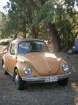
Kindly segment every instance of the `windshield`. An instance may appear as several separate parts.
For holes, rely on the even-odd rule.
[[[18,48],[18,53],[21,54],[25,54],[31,52],[37,52],[48,51],[48,49],[44,41],[23,41],[19,43]]]

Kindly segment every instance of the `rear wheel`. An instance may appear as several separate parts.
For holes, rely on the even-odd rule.
[[[16,86],[18,90],[23,90],[24,88],[24,82],[21,78],[18,73],[15,73],[14,79]]]
[[[63,86],[67,86],[68,84],[68,78],[61,80],[58,81],[59,85]]]
[[[7,75],[8,73],[4,68],[4,61],[2,59],[2,66],[4,74]]]

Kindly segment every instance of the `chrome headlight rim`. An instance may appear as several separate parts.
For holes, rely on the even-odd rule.
[[[62,64],[62,69],[63,69],[65,73],[69,72],[69,65],[67,64]]]
[[[26,66],[26,68],[25,66],[23,70],[25,74],[30,75],[32,72],[32,68],[28,66]]]

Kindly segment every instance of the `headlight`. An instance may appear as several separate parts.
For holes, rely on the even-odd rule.
[[[69,72],[69,68],[68,64],[64,64],[63,63],[62,68],[64,71],[65,72]]]
[[[32,68],[30,67],[26,67],[22,70],[24,70],[25,74],[31,74],[32,72]]]

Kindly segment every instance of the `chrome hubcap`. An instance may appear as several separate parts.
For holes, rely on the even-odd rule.
[[[15,82],[17,86],[19,79],[18,75],[17,74],[15,77]]]

